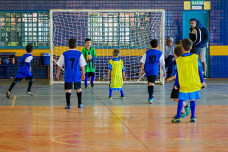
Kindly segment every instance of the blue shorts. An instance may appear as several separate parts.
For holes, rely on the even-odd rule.
[[[197,91],[188,93],[179,92],[179,100],[185,100],[183,101],[187,100],[191,100],[200,99],[200,91]]]

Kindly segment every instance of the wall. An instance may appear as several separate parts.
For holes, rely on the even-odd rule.
[[[48,0],[50,1],[42,0],[9,0],[5,1],[1,0],[0,3],[0,10],[39,10],[62,9],[166,9],[166,37],[171,36],[175,38],[175,40],[180,40],[182,37],[182,16],[183,6],[184,0],[178,0],[174,1],[166,0],[133,0],[117,0],[113,1],[107,0]],[[211,70],[210,73],[211,77],[228,77],[228,71],[223,69],[228,69],[224,66],[228,64],[228,45],[228,28],[228,3],[224,0],[211,0],[210,23],[210,41],[211,49],[210,66]],[[35,74],[43,73],[46,70],[42,70]],[[223,46],[222,50],[219,46]],[[13,50],[17,52],[21,50],[19,50]],[[38,55],[41,53],[37,53]],[[220,52],[222,53],[215,53]],[[42,50],[39,51],[42,52]]]

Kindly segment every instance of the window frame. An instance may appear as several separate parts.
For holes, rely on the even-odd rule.
[[[50,35],[50,11],[14,11],[9,11],[5,10],[7,11],[0,11],[0,13],[5,13],[4,14],[5,20],[5,32],[4,30],[5,39],[4,46],[2,46],[0,45],[0,49],[23,49],[27,46],[23,46],[26,35],[25,36],[26,31],[23,29],[28,28],[31,28],[29,27],[25,27],[23,28],[23,24],[26,22],[23,22],[23,13],[37,13],[37,23],[34,23],[38,25],[35,27],[33,27],[33,21],[31,22],[32,24],[32,35],[34,34],[33,29],[34,28],[36,28],[37,32],[37,41],[33,41],[33,42],[37,42],[37,46],[34,46],[34,49],[50,49],[50,42],[49,43]],[[15,18],[16,34],[16,42],[18,37],[17,34],[18,34],[17,29],[18,28],[17,26],[19,22],[17,22],[17,13],[21,13],[21,32],[20,30],[21,38],[21,42],[20,46],[7,46],[7,39],[6,32],[7,34],[6,27],[7,29],[6,20],[6,13],[10,13],[10,17],[11,19],[11,14],[14,13],[16,14]],[[41,32],[46,32],[44,33],[48,32],[43,30],[48,27],[45,26],[39,27],[39,20],[40,18],[44,19],[44,17],[40,17],[39,13],[47,13],[48,15],[48,25],[49,23],[48,29],[49,33],[48,37],[48,41],[47,41],[49,44],[48,46],[39,46],[39,43],[43,41],[38,41],[40,40],[44,40],[44,38],[42,39],[40,39],[40,35],[41,36],[45,34]],[[2,43],[2,33],[1,28],[0,29],[0,43]],[[10,27],[10,33],[12,33],[11,26]],[[1,27],[2,27],[1,24],[1,19],[0,21],[0,27]],[[1,14],[0,14],[0,18],[2,18]],[[33,35],[31,39],[33,40]],[[30,23],[28,20],[27,23]],[[41,31],[38,30],[41,29]],[[12,39],[12,34],[11,37]],[[33,16],[32,18],[34,18]],[[27,32],[29,32],[28,30]],[[11,21],[10,22],[11,24]],[[28,35],[27,36],[28,38]]]

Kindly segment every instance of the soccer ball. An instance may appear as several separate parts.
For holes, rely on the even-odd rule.
[[[92,59],[92,56],[91,55],[87,55],[86,59],[87,57],[87,61]]]

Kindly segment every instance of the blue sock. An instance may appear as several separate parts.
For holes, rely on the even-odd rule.
[[[124,96],[124,94],[123,90],[120,90],[121,96]]]
[[[91,77],[91,83],[93,83],[95,79],[95,76]]]
[[[88,86],[88,81],[87,83],[88,79],[88,76],[86,76],[84,82],[85,82],[85,86]]]
[[[196,105],[195,101],[190,101],[191,113],[191,118],[195,118],[195,111]]]
[[[175,118],[180,118],[181,116],[181,112],[183,107],[183,103],[184,101],[183,100],[179,100],[177,110],[177,117]]]
[[[112,97],[112,91],[114,90],[110,89],[109,90],[109,97]]]

